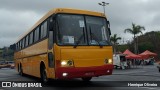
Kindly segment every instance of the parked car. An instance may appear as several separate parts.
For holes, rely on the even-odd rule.
[[[127,61],[124,54],[114,54],[113,57],[113,64],[115,68],[117,68],[126,69],[128,65],[127,66]]]
[[[5,61],[0,61],[0,65],[4,65],[5,63]]]
[[[4,65],[0,65],[0,69],[3,68],[7,68],[11,66],[7,64],[2,64]]]
[[[13,69],[15,68],[15,64],[13,62],[11,65],[10,63],[10,68]]]
[[[145,65],[154,65],[155,60],[153,56],[152,58],[144,59]]]
[[[14,61],[7,61],[7,63],[9,66],[9,68],[14,69],[15,67]]]
[[[9,68],[14,69],[15,67],[14,61],[4,61],[0,63],[0,69],[3,68]]]

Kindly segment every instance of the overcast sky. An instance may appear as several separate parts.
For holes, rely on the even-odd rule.
[[[50,10],[54,8],[72,8],[90,10],[94,11],[103,12],[103,10],[102,6],[98,5],[99,2],[102,2],[102,0],[1,0],[0,1],[0,48],[5,46],[9,46],[11,44],[15,43],[19,37],[23,34],[30,28],[31,28],[33,24],[37,22],[40,18]],[[147,29],[143,32],[156,31],[160,30],[160,9],[159,11],[160,5],[160,0],[103,0],[104,1],[108,3],[110,3],[106,8],[106,14],[111,25],[111,29],[112,35],[115,34],[119,34],[117,35],[125,39],[123,40],[125,41],[132,38],[132,34],[126,34],[124,33],[124,29],[132,27],[131,26],[132,22],[139,25],[143,26]]]

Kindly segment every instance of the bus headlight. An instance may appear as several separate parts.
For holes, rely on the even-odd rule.
[[[112,64],[112,59],[105,59],[105,63],[108,64]]]
[[[65,61],[61,61],[61,65],[63,66],[67,65],[67,62]]]
[[[62,67],[73,66],[74,64],[73,65],[73,60],[61,60],[61,65]]]
[[[108,59],[108,63],[111,64],[112,64],[112,59]]]

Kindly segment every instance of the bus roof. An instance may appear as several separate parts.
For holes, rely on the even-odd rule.
[[[105,17],[105,15],[103,13],[90,11],[84,10],[73,9],[65,8],[57,8],[55,9],[50,10],[47,14],[46,14],[37,22],[30,28],[28,32],[22,35],[21,37],[16,43],[22,39],[22,38],[26,36],[26,34],[30,33],[32,30],[33,30],[40,24],[50,16],[54,14],[61,13],[65,13],[76,14],[80,14],[91,15],[96,16]]]

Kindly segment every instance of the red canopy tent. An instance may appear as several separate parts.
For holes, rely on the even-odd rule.
[[[134,54],[129,50],[128,49],[124,51],[123,54],[130,55]]]
[[[127,49],[128,50],[125,50],[123,54],[127,55],[126,58],[129,59],[141,59],[141,56],[137,55],[133,53]]]
[[[148,58],[157,56],[157,54],[149,51],[150,50],[147,50],[143,52],[144,53],[139,54],[143,59],[147,59]]]

